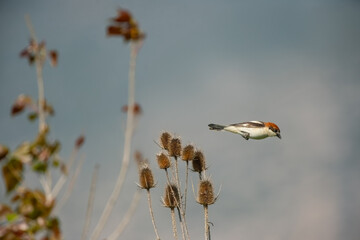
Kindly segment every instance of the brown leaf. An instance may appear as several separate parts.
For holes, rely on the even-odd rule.
[[[9,161],[8,161],[6,165],[3,166],[2,171],[7,193],[8,193],[15,189],[15,188],[22,180],[23,166],[22,162],[18,160],[13,159]]]
[[[6,157],[9,151],[9,149],[5,146],[1,144],[0,145],[0,161]]]
[[[130,21],[132,17],[130,12],[124,9],[120,9],[119,8],[117,17],[113,18],[112,20],[119,23],[123,23],[128,22]]]
[[[135,116],[140,115],[142,113],[142,109],[140,105],[137,103],[135,103],[133,108],[133,112]],[[128,112],[128,105],[124,105],[122,108],[122,111],[126,113]]]
[[[107,35],[110,36],[121,36],[123,33],[123,31],[121,27],[117,26],[108,26],[107,31]]]
[[[48,52],[50,53],[49,54],[50,62],[53,67],[57,66],[58,62],[58,52],[56,50],[52,50]]]
[[[76,148],[80,148],[84,143],[85,142],[85,138],[84,135],[80,135],[75,142],[75,146]]]
[[[11,109],[11,115],[16,115],[20,113],[27,107],[32,103],[32,98],[26,95],[22,94],[18,96],[18,97],[15,101]]]

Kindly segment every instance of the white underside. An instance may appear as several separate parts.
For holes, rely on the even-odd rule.
[[[261,139],[265,138],[269,136],[269,133],[267,129],[265,128],[252,128],[242,127],[228,126],[223,129],[226,131],[227,131],[238,134],[243,135],[241,136],[246,137],[246,133],[250,133],[249,138],[254,139]]]

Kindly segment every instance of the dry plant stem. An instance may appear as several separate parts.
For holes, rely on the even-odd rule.
[[[140,190],[136,191],[131,202],[131,204],[128,210],[120,223],[116,228],[114,232],[106,239],[108,240],[114,240],[118,239],[120,235],[121,235],[133,216],[137,207],[141,196],[141,192],[139,191]]]
[[[38,95],[38,100],[39,124],[39,133],[46,126],[44,108],[44,98],[45,100],[44,93],[44,87],[42,71],[43,67],[43,58],[42,60],[40,55],[35,58],[37,75]],[[26,24],[30,33],[31,38],[35,43],[37,46],[37,40],[35,32],[29,16],[30,15],[25,15],[25,18]]]
[[[174,208],[171,208],[171,212],[172,226],[174,237],[175,240],[178,240],[177,231],[176,225],[175,212]]]
[[[69,175],[63,174],[59,177],[59,178],[54,187],[51,193],[54,198],[56,198],[60,191],[64,185],[68,176]],[[68,170],[69,171],[70,171],[73,164],[76,158],[78,151],[77,147],[76,149],[75,147],[71,154],[69,158],[68,162],[66,166]]]
[[[109,198],[101,216],[94,230],[90,239],[95,240],[99,239],[99,236],[105,225],[115,204],[118,197],[126,176],[130,160],[131,144],[132,136],[133,132],[134,116],[133,108],[135,101],[135,71],[136,65],[137,49],[136,42],[131,42],[131,51],[130,58],[129,75],[128,98],[128,107],[126,124],[124,149],[122,162],[119,174],[112,193]]]
[[[99,170],[99,166],[97,163],[94,169],[91,181],[90,191],[89,194],[87,208],[86,214],[85,221],[81,238],[81,240],[85,240],[89,231],[89,230],[91,219],[93,208],[94,201],[96,189],[96,184]]]
[[[156,236],[156,239],[159,240],[160,240],[160,239],[157,228],[155,222],[154,214],[153,213],[152,204],[150,190],[147,190],[147,194],[149,209],[150,214],[152,222]]]
[[[38,93],[39,101],[38,105],[39,119],[39,132],[45,129],[46,123],[44,109],[45,98],[44,97],[44,87],[42,70],[43,68],[43,64],[42,59],[36,59],[36,65],[37,77]]]
[[[204,225],[205,240],[208,240],[209,238],[209,234],[208,219],[208,206],[206,205],[204,205],[204,221],[205,227]]]
[[[79,175],[83,164],[85,159],[85,156],[83,155],[80,160],[72,177],[69,183],[69,185],[66,191],[61,199],[58,204],[56,208],[56,211],[60,211],[60,210],[62,207],[66,202],[70,196],[74,187],[76,181]]]

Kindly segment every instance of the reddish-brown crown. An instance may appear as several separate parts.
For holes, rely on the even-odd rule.
[[[272,127],[272,128],[280,130],[280,128],[275,124],[271,122],[266,122],[264,123],[266,127]]]

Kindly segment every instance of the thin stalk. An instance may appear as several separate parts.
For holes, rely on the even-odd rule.
[[[189,161],[186,161],[186,177],[185,182],[184,197],[184,207],[183,211],[185,215],[186,212],[186,210],[187,196],[188,180],[189,166]]]
[[[182,219],[181,224],[182,222],[183,227],[186,237],[186,239],[190,239],[189,236],[189,235],[186,222],[185,213],[184,213],[181,199],[180,197],[179,210],[181,214]],[[181,192],[179,177],[178,163],[177,158],[178,157],[174,157],[175,161],[175,176],[177,187],[178,185],[179,192]]]
[[[204,228],[205,240],[208,240],[209,238],[209,234],[208,219],[208,206],[206,205],[204,205],[204,225],[205,223]]]
[[[66,202],[70,196],[73,190],[75,183],[76,182],[81,170],[83,164],[85,159],[85,156],[83,155],[80,160],[71,179],[70,180],[68,187],[66,190],[66,191],[60,200],[57,206],[56,207],[56,211],[60,211],[60,210],[62,207]]]
[[[99,236],[105,225],[106,224],[118,197],[126,176],[130,160],[131,144],[132,136],[133,132],[134,116],[134,111],[133,111],[135,100],[135,72],[136,66],[137,48],[136,43],[131,42],[131,51],[130,58],[129,75],[128,98],[128,107],[126,124],[125,135],[125,141],[124,145],[123,158],[119,174],[113,190],[109,198],[101,216],[94,230],[90,239],[95,240],[99,239]]]
[[[114,232],[106,239],[109,240],[115,240],[119,238],[119,237],[123,232],[126,227],[130,221],[130,220],[134,214],[139,202],[141,196],[141,192],[139,190],[137,191],[136,191],[131,202],[131,204],[128,210],[120,223],[116,228]]]
[[[175,212],[174,208],[171,208],[171,214],[172,224],[172,228],[174,236],[174,239],[177,240],[178,240],[177,232],[176,221],[175,216]]]
[[[51,190],[52,197],[53,195],[55,199],[64,185],[68,177],[69,176],[63,173],[59,178],[54,187],[52,191]],[[77,149],[79,148],[74,148],[74,149],[71,154],[66,165],[67,170],[68,172],[70,171],[75,160],[78,152]]]
[[[93,208],[96,190],[96,186],[99,169],[99,165],[97,163],[95,166],[91,180],[91,184],[89,194],[87,207],[85,221],[82,234],[81,240],[85,240],[89,231],[89,230],[91,219]]]
[[[156,235],[156,239],[159,240],[160,240],[160,239],[157,228],[155,222],[154,214],[153,213],[152,204],[150,190],[147,190],[147,194],[149,209],[150,214],[154,230]]]

